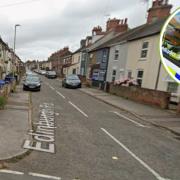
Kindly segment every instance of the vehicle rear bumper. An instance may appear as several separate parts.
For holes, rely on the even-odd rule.
[[[41,88],[41,86],[32,87],[26,86],[24,84],[23,89],[24,90],[37,91],[39,91]]]
[[[81,88],[81,84],[74,85],[66,84],[66,87],[69,88],[75,89],[76,88]]]

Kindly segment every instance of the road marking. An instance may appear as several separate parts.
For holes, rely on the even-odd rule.
[[[159,174],[147,164],[136,155],[128,148],[122,143],[118,140],[106,130],[103,128],[100,129],[106,134],[113,140],[118,144],[126,151],[135,159],[144,167],[151,173],[155,176],[157,180],[172,180],[170,179],[161,177],[160,174]]]
[[[1,169],[0,172],[1,173],[13,174],[18,175],[24,175],[24,173],[22,172],[9,170],[5,169]]]
[[[48,86],[53,90],[55,90],[55,88],[50,85]]]
[[[113,161],[114,160],[118,160],[118,157],[114,156],[112,156]]]
[[[65,99],[65,96],[58,91],[55,92],[59,95],[64,99]]]
[[[61,178],[59,177],[53,176],[42,174],[30,172],[28,174],[35,177],[40,177],[44,178],[57,180],[61,180]]]
[[[148,127],[146,126],[131,119],[115,111],[109,111],[117,115],[118,116],[123,118],[137,125],[137,126],[144,127]]]
[[[70,101],[69,100],[69,104],[70,104],[77,110],[86,117],[88,118],[88,115],[85,113],[78,107]]]
[[[62,97],[64,100],[65,98],[65,96],[61,93],[58,91],[55,92]],[[53,90],[55,90],[55,88],[48,84],[47,85]]]
[[[56,116],[59,116],[59,113],[55,113]]]

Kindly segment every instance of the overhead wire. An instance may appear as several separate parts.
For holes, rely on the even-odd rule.
[[[29,0],[27,1],[21,1],[14,3],[5,4],[1,5],[0,3],[0,8],[4,8],[14,6],[25,4],[36,2],[41,0]]]

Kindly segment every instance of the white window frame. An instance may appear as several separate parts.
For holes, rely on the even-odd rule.
[[[127,78],[132,78],[132,70],[127,70]],[[129,73],[131,73],[131,77],[129,77]]]
[[[144,74],[144,70],[142,69],[137,69],[137,77],[136,75],[137,79],[136,77],[138,83],[138,80],[142,80],[141,81],[140,87],[142,87],[143,79]],[[143,72],[142,77],[138,77],[138,72],[141,71]]]
[[[148,56],[149,45],[149,41],[143,41],[142,43],[140,55],[140,60],[146,60]],[[143,51],[147,51],[146,56],[147,57],[142,57],[142,53]],[[147,42],[147,47],[144,48],[143,46],[145,42],[146,44]]]
[[[118,69],[112,69],[111,77],[111,81],[114,82],[116,80],[117,70]],[[115,71],[115,75],[114,73]]]
[[[114,52],[114,61],[118,61],[119,59],[119,49],[115,49]],[[116,60],[116,56],[117,54],[117,58]]]

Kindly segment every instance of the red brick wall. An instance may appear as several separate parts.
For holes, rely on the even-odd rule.
[[[159,91],[142,88],[136,87],[127,87],[115,85],[111,84],[110,87],[110,93],[113,94],[130,99],[138,102],[147,104],[151,105],[155,105],[160,107],[164,109],[167,109],[169,104],[170,96],[170,94],[166,92]]]
[[[168,4],[168,1],[164,0],[155,0],[154,2],[153,0],[152,7],[148,10],[148,14],[147,23],[151,23],[153,22],[153,18],[155,18],[156,16],[157,20],[159,20],[165,18],[166,18],[170,15],[170,11],[172,7],[172,5]]]

